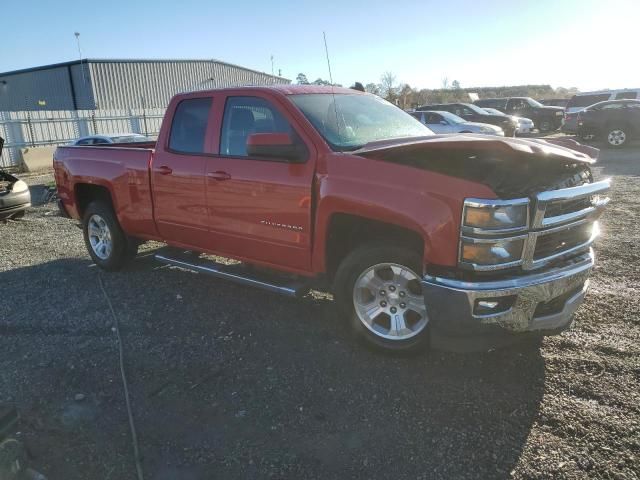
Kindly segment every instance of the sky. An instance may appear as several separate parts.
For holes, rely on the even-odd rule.
[[[640,26],[640,0],[499,0],[430,1],[426,0],[368,1],[219,0],[111,0],[107,2],[92,0],[6,0],[3,10],[0,72],[78,59],[79,55],[74,33],[79,31],[83,57],[90,58],[162,58],[217,59],[270,73],[272,55],[275,72],[294,80],[299,73],[305,73],[308,79],[329,78],[323,38],[326,31],[333,81],[348,86],[357,81],[378,83],[383,72],[392,72],[398,81],[419,88],[440,88],[444,79],[458,80],[463,87],[539,84],[578,88],[583,91],[610,88],[640,88],[640,49],[636,34]]]

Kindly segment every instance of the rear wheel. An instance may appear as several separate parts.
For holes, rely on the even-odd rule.
[[[607,144],[612,147],[620,147],[624,145],[627,141],[627,136],[626,129],[622,128],[612,127],[607,130],[606,137]]]
[[[119,270],[137,254],[138,242],[128,238],[122,230],[113,211],[112,207],[104,202],[97,201],[91,203],[86,209],[83,219],[83,230],[86,247],[92,259],[100,268],[110,271]]]
[[[541,132],[549,132],[553,130],[554,130],[554,125],[552,120],[550,119],[542,119],[539,124],[539,128]]]
[[[349,320],[355,334],[369,345],[386,351],[399,352],[415,351],[428,343],[428,317],[422,294],[421,283],[422,260],[420,255],[408,249],[383,245],[368,245],[356,249],[343,260],[336,274],[334,286],[334,295],[339,306]]]

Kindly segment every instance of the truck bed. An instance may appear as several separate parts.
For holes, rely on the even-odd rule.
[[[68,215],[80,220],[82,194],[78,193],[78,189],[100,188],[110,195],[119,221],[125,231],[132,235],[138,235],[145,238],[153,238],[157,236],[153,215],[153,208],[150,181],[150,166],[155,150],[153,143],[140,143],[136,144],[116,144],[96,146],[66,146],[58,148],[54,157],[55,172],[59,197],[65,203]]]

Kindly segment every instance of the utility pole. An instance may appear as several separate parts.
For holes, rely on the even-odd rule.
[[[79,54],[80,67],[82,76],[83,85],[86,85],[86,81],[84,71],[82,60],[83,60],[82,55],[82,53],[80,41],[80,33],[78,32],[74,32],[75,38],[76,38],[77,46]]]
[[[273,53],[270,58],[271,62],[271,68],[272,76],[274,76],[274,58]]]

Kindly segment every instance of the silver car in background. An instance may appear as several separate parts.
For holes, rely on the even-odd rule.
[[[152,139],[144,135],[133,133],[118,133],[114,134],[94,135],[79,138],[71,142],[69,145],[99,145],[110,144],[129,143],[152,142]]]
[[[409,113],[434,132],[438,134],[453,133],[476,133],[490,135],[504,136],[504,131],[499,127],[489,124],[472,122],[468,122],[462,118],[452,113],[445,111],[414,111]]]
[[[491,114],[498,115],[503,115],[509,118],[518,122],[518,126],[515,131],[516,135],[524,135],[532,133],[534,129],[534,124],[533,120],[527,118],[510,115],[504,113],[494,108],[486,107],[482,109]]]

